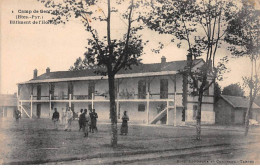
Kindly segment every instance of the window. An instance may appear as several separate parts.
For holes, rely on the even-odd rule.
[[[91,99],[92,99],[92,93],[94,96],[95,90],[95,83],[94,82],[90,82],[88,86],[88,98]]]
[[[55,90],[54,92],[55,86],[52,82],[49,86],[50,88],[49,89],[49,93],[51,96],[51,100],[54,100],[54,94]]]
[[[182,121],[185,121],[185,108],[183,108],[182,113]]]
[[[145,80],[140,80],[138,83],[138,98],[141,99],[145,99],[146,97],[146,84]]]
[[[70,93],[71,95],[71,99],[73,99],[73,84],[74,83],[70,82],[68,84],[68,100],[69,98]]]
[[[194,85],[193,83],[193,95],[196,96],[198,95],[198,90]],[[199,80],[195,81],[197,86],[198,86],[199,89],[199,82],[198,81]]]
[[[41,98],[41,85],[37,85],[37,100],[40,100]]]
[[[138,111],[140,112],[144,112],[145,110],[145,105],[143,104],[138,104]]]
[[[197,105],[193,105],[193,120],[197,120],[196,119],[198,108],[198,106]]]
[[[161,99],[168,98],[168,80],[166,79],[161,79],[160,82],[160,97]]]

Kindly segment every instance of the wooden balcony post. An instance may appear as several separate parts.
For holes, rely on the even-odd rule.
[[[167,118],[166,125],[169,125],[170,116],[169,115],[169,100],[167,100],[167,104],[166,108],[167,112]]]
[[[18,91],[17,94],[17,109],[20,110],[20,101]]]
[[[174,126],[177,126],[177,122],[176,124],[177,121],[176,116],[177,111],[176,110],[176,92],[175,90],[174,97]]]
[[[33,104],[32,99],[33,101],[33,95],[31,95],[30,98],[30,106],[31,104],[30,108],[31,118],[31,120],[33,116],[32,112]]]
[[[120,118],[119,105],[119,99],[118,101],[119,97],[119,93],[117,93],[117,101],[116,99],[117,103],[117,114],[119,120]]]
[[[150,95],[148,91],[146,96],[148,97],[146,97],[147,101],[147,108],[146,106],[147,114],[147,126],[149,123],[149,99]]]
[[[21,115],[23,113],[22,110],[23,110],[22,107],[22,100],[21,103],[20,108],[21,110],[20,109]]]
[[[93,106],[91,106],[93,111],[94,107],[94,93],[92,93],[92,99],[91,103],[93,103],[91,105]]]
[[[69,106],[71,109],[71,94],[69,94]]]
[[[51,99],[52,95],[50,93],[49,98],[49,116],[51,119]]]

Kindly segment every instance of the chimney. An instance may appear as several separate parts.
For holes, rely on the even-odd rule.
[[[47,74],[50,73],[50,68],[48,67],[47,66],[46,71]]]
[[[162,64],[166,63],[166,57],[164,56],[161,57],[161,62]]]
[[[33,79],[36,79],[37,78],[37,74],[38,70],[36,69],[34,70]]]
[[[189,68],[192,64],[192,55],[193,54],[189,53],[187,55],[187,65]]]

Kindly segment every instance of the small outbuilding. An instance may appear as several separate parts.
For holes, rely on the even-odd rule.
[[[0,117],[9,118],[13,118],[14,116],[14,112],[17,108],[17,98],[15,94],[0,94]]]
[[[244,125],[246,112],[249,104],[249,99],[245,97],[221,95],[221,97],[216,103],[215,110],[215,114],[216,124],[225,125],[230,125],[239,124],[242,125],[243,123]],[[250,117],[250,119],[252,119],[258,121],[260,124],[260,108],[257,104],[253,103],[252,110]]]

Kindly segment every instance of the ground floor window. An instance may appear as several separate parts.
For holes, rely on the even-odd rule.
[[[144,112],[145,110],[145,105],[143,104],[138,104],[138,112]]]

